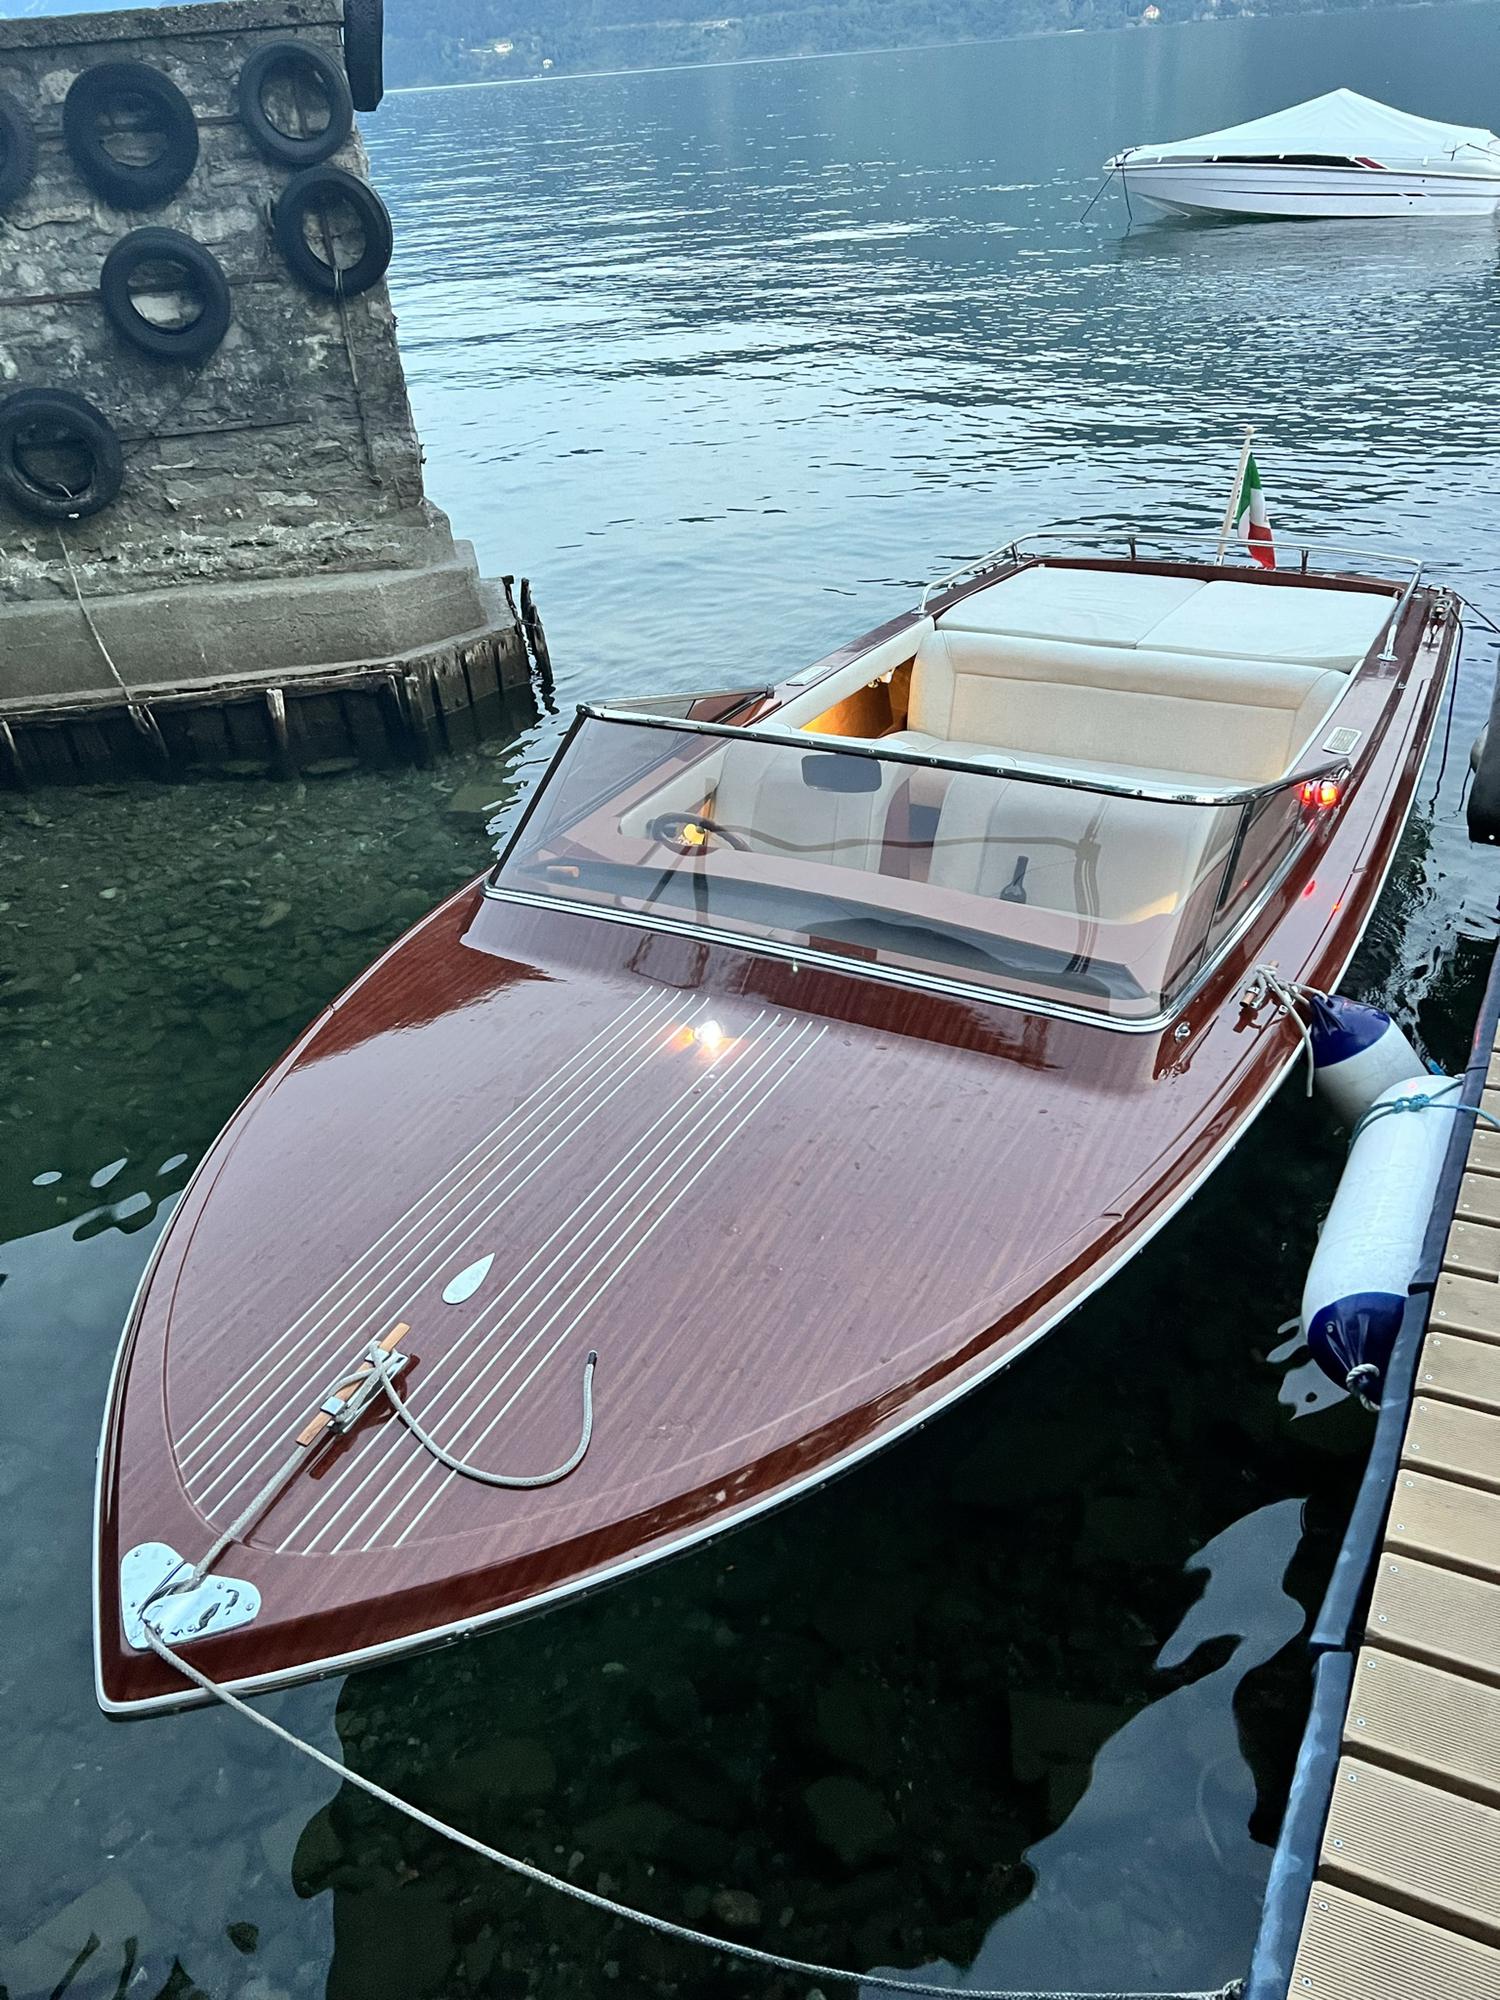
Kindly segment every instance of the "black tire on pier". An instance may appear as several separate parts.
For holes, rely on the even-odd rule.
[[[80,73],[69,90],[63,106],[63,130],[67,148],[82,178],[111,205],[131,213],[161,206],[187,182],[198,161],[200,132],[191,106],[181,90],[162,72],[139,62],[101,63]],[[135,164],[117,157],[106,142],[111,135],[109,121],[133,107],[143,111],[162,139],[156,158]]]
[[[24,388],[0,399],[0,496],[31,517],[51,521],[77,520],[100,512],[116,499],[124,483],[124,462],[119,438],[107,417],[85,398],[67,390]],[[88,467],[83,479],[62,482],[39,461],[47,451],[69,454]]]
[[[362,112],[372,112],[380,106],[384,92],[384,0],[345,0],[344,39],[345,64],[355,107]]]
[[[380,196],[363,180],[338,168],[318,166],[293,177],[280,197],[275,209],[274,230],[278,246],[294,274],[312,289],[329,296],[355,297],[377,284],[389,268],[393,250],[393,228],[390,214]],[[333,233],[333,218],[340,207],[353,211],[364,239],[359,257],[345,267],[329,261],[313,248],[306,228],[311,219],[322,217],[325,244]]]
[[[283,41],[265,46],[254,53],[242,68],[237,87],[239,115],[255,146],[275,162],[306,168],[326,160],[345,143],[353,128],[353,104],[347,79],[338,64],[320,49],[305,42]],[[300,92],[306,88],[324,97],[329,119],[324,129],[301,137],[287,132],[272,119],[265,102],[268,86],[277,80],[288,81]]]
[[[105,312],[117,331],[136,348],[156,359],[182,364],[202,363],[219,348],[230,326],[233,309],[229,284],[220,263],[206,248],[176,230],[154,226],[134,230],[112,248],[102,268],[100,290]],[[140,311],[133,292],[133,281],[147,265],[172,267],[182,275],[172,286],[196,297],[197,315],[181,327],[160,326]]]
[[[0,90],[0,212],[14,204],[25,194],[35,175],[37,160],[35,133],[28,115],[19,100],[5,90]]]

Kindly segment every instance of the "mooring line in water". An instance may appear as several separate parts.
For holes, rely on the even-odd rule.
[[[149,1602],[140,1615],[146,1636],[156,1654],[197,1687],[333,1775],[433,1833],[539,1887],[546,1888],[611,1917],[668,1938],[746,1963],[840,1985],[947,2000],[1243,2000],[1243,1981],[1233,1981],[1216,1989],[1166,1993],[996,1989],[973,1989],[821,1965],[719,1938],[627,1906],[551,1873],[519,1857],[510,1855],[447,1823],[353,1769],[264,1714],[185,1660],[162,1637],[151,1620]]]

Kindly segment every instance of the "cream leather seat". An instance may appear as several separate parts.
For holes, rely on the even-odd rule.
[[[929,873],[932,882],[989,898],[1009,898],[1037,908],[1111,922],[1131,922],[1180,910],[1207,869],[1226,853],[1232,834],[1232,814],[1028,783],[957,774],[951,779],[940,813]]]
[[[861,759],[855,769],[876,779],[876,789],[855,791],[831,790],[805,784],[802,773],[803,758],[780,751],[762,758],[741,754],[728,758],[714,797],[713,819],[747,842],[752,851],[778,854],[876,872],[881,868],[890,810],[904,768]],[[818,766],[854,765],[856,760],[808,753]]]
[[[1344,674],[1290,663],[1205,659],[1117,646],[1088,646],[938,628],[922,642],[912,674],[907,737],[938,747],[986,743],[1023,764],[1039,762],[1062,771],[1134,774],[1208,789],[1270,781],[1290,769],[1346,685]]]

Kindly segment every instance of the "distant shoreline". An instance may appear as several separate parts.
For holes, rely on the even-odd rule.
[[[1014,42],[1084,36],[1099,38],[1130,32],[1160,33],[1192,28],[1229,25],[1251,20],[1326,18],[1330,15],[1430,11],[1442,8],[1493,4],[1493,0],[1371,0],[1361,6],[1330,6],[1225,17],[1209,10],[1188,20],[1149,23],[1134,19],[1114,26],[1029,29],[1018,33],[968,37],[924,43],[882,44],[796,53],[717,58],[694,61],[632,65],[583,70],[557,68],[523,75],[388,86],[387,95],[395,96],[553,84],[567,82],[819,62],[859,57],[908,55],[974,47],[992,47]]]
[[[1110,35],[1122,32],[1123,28],[1082,29],[1082,28],[1030,30],[1020,34],[988,36],[918,44],[881,44],[864,47],[773,55],[707,59],[702,61],[625,66],[608,69],[576,70],[563,69],[512,76],[448,82],[389,86],[386,95],[420,94],[441,91],[506,88],[628,76],[688,73],[746,67],[797,64],[870,56],[893,56],[967,47],[988,47],[1021,40],[1062,38],[1071,35]],[[1413,11],[1413,5],[1482,4],[1482,0],[1415,0],[1398,11]],[[1130,23],[1123,26],[1133,28],[1148,24]]]

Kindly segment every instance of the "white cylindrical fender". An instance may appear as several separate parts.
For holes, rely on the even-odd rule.
[[[1399,1328],[1454,1124],[1459,1087],[1446,1077],[1421,1073],[1382,1091],[1356,1135],[1308,1272],[1302,1303],[1302,1331],[1312,1354],[1324,1372],[1341,1385],[1372,1389],[1383,1374]]]
[[[1405,1034],[1384,1011],[1339,996],[1310,993],[1306,998],[1316,1086],[1339,1117],[1351,1128],[1384,1091],[1422,1071],[1422,1061]]]

